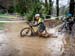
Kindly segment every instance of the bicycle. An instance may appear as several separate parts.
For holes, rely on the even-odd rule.
[[[71,34],[72,30],[73,20],[71,23],[66,21],[62,24],[62,25],[59,30],[59,32],[62,32],[64,30],[65,33],[67,33]]]
[[[28,27],[23,28],[20,32],[20,36],[22,37],[27,36],[39,36],[38,29],[38,27],[36,27],[32,26],[32,22],[26,22],[28,26]],[[42,37],[49,37],[49,34],[45,35],[42,35]]]

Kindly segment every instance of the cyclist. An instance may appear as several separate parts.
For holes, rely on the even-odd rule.
[[[66,18],[63,18],[63,22],[64,21],[62,28],[61,26],[61,30],[65,27],[66,30],[69,30],[69,33],[71,33],[73,24],[74,24],[73,18],[71,13],[68,13]],[[59,29],[59,31],[60,31],[60,30]]]
[[[41,36],[48,34],[46,30],[46,25],[45,27],[44,21],[40,16],[40,14],[35,14],[35,18],[34,23],[35,21],[34,26],[38,26],[38,34]],[[42,32],[46,31],[45,32],[45,33]]]
[[[74,23],[73,18],[71,13],[70,13],[66,16],[68,16],[66,19],[68,23],[68,25],[70,32],[72,31],[72,27]]]
[[[64,22],[62,30],[65,26],[66,31],[67,30],[69,30],[69,33],[71,33],[73,24],[74,24],[74,21],[71,13],[68,13],[67,16],[68,17],[63,20]]]

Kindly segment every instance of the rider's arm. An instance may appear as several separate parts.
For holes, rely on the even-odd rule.
[[[34,21],[36,22],[32,22],[34,23],[31,25],[35,27],[39,25],[38,22]]]
[[[34,22],[33,26],[37,26],[42,23],[42,19],[40,18],[39,20]]]

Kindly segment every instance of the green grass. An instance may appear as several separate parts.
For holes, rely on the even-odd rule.
[[[0,14],[0,17],[6,17],[8,15],[4,14]]]
[[[0,14],[0,18],[16,18],[16,16],[9,15],[5,14]]]
[[[6,23],[0,22],[0,30],[3,30],[4,28],[4,24]]]

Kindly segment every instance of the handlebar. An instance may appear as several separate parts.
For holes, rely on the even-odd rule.
[[[33,23],[28,21],[26,23],[30,26],[32,27]]]

